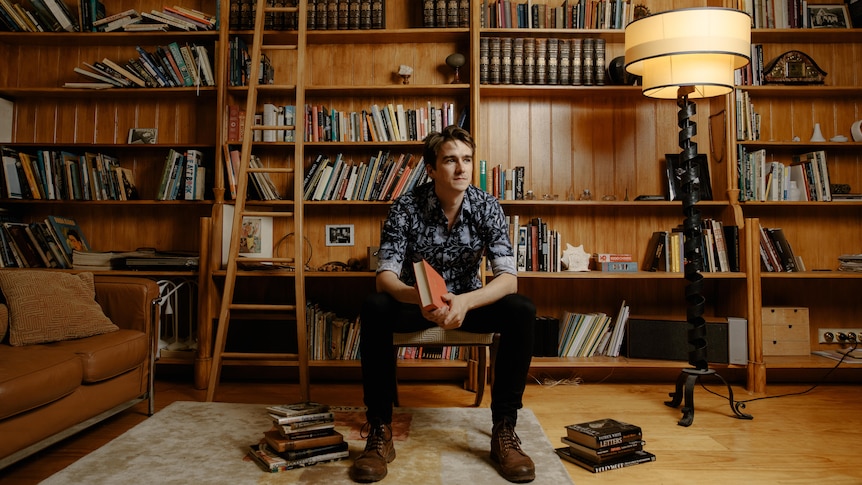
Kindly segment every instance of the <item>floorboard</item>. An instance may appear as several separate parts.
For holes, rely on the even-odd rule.
[[[677,425],[681,412],[664,404],[674,383],[586,383],[574,380],[536,380],[527,386],[524,402],[537,416],[552,444],[558,447],[566,424],[610,417],[640,425],[644,429],[645,448],[658,456],[655,463],[594,474],[566,462],[567,469],[577,485],[606,483],[609,478],[621,483],[658,484],[725,484],[729,483],[800,484],[816,483],[862,484],[859,445],[862,440],[862,386],[849,384],[826,384],[804,393],[811,385],[770,385],[768,396],[749,396],[743,388],[733,387],[738,400],[757,399],[746,404],[745,411],[755,416],[751,421],[734,418],[726,399],[697,386],[694,395],[695,409],[694,422],[689,428]],[[144,403],[135,408],[64,441],[39,454],[0,471],[0,481],[5,485],[28,485],[37,483],[101,446],[146,418]],[[452,382],[407,382],[400,385],[401,405],[409,407],[470,406],[475,396]],[[222,383],[215,400],[252,403],[292,402],[297,395],[296,386],[288,383],[243,381]],[[334,405],[361,406],[361,385],[354,383],[313,383],[312,399]],[[178,400],[204,400],[205,390],[195,390],[188,379],[160,378],[156,384],[156,410]],[[707,385],[710,391],[726,395],[726,387]],[[486,394],[483,406],[489,406],[490,397]]]

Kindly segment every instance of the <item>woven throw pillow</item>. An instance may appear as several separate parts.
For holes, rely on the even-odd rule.
[[[8,306],[10,315],[9,323],[10,345],[18,346],[87,337],[118,330],[117,326],[112,323],[95,300],[94,273],[85,273],[73,274],[49,271],[15,270],[17,271],[0,271],[0,286]]]

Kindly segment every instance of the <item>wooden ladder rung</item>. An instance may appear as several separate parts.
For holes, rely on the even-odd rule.
[[[286,304],[282,305],[272,304],[260,304],[238,303],[233,303],[229,305],[230,310],[245,311],[286,311],[295,312],[297,307],[294,305]]]
[[[254,125],[251,129],[255,131],[274,130],[295,130],[297,126],[293,125]]]
[[[294,13],[298,12],[298,7],[294,6],[285,7],[267,6],[262,10],[265,12],[277,12],[290,13]]]
[[[298,46],[291,44],[268,44],[266,45],[262,45],[260,49],[270,51],[279,50],[297,50]]]
[[[257,360],[295,359],[299,358],[297,353],[268,353],[246,352],[223,352],[222,354],[224,358],[234,359]]]
[[[295,213],[284,211],[277,212],[269,211],[247,211],[243,210],[242,213],[243,216],[256,217],[293,217]]]

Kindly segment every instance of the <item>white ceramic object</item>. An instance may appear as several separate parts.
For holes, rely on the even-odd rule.
[[[858,142],[862,142],[862,120],[856,120],[851,126],[851,134],[854,141]]]
[[[825,142],[826,140],[823,135],[821,131],[820,123],[816,123],[814,126],[814,130],[812,135],[810,139],[811,142]]]

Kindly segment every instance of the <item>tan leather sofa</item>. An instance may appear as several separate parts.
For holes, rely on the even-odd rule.
[[[95,278],[96,299],[107,317],[121,329],[99,335],[43,344],[11,346],[8,335],[0,344],[0,458],[1,469],[65,438],[145,400],[149,400],[149,414],[153,414],[153,360],[155,344],[154,331],[158,316],[159,287],[154,281],[141,277],[97,276]]]

